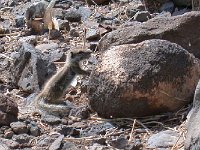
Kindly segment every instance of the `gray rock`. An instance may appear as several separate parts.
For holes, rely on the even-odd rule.
[[[86,35],[86,39],[89,40],[99,40],[100,38],[100,34],[98,29],[96,28],[89,28],[88,30],[87,28]]]
[[[86,105],[77,107],[71,109],[69,116],[77,117],[83,119],[87,119],[90,115],[91,111],[89,107]]]
[[[98,113],[99,116],[107,118],[114,117],[112,118],[125,117],[136,117],[150,115],[160,114],[160,113],[177,111],[185,105],[189,103],[193,95],[197,81],[198,83],[200,72],[199,63],[195,57],[180,46],[174,43],[168,41],[152,39],[153,40],[147,40],[137,44],[129,44],[110,47],[99,56],[98,62],[95,68],[92,72],[90,76],[88,88],[88,97],[91,108]]]
[[[80,148],[73,143],[69,142],[64,142],[63,146],[61,150],[80,150]]]
[[[144,5],[138,1],[136,2],[137,1],[134,1],[130,2],[126,10],[126,15],[131,18],[139,11],[144,11],[145,9]]]
[[[51,115],[45,115],[45,114],[41,116],[41,121],[48,124],[52,125],[56,125],[60,123],[61,123],[61,119],[59,117]]]
[[[79,37],[79,33],[75,30],[77,29],[71,29],[70,32],[70,36],[73,37]]]
[[[11,129],[9,130],[5,130],[4,133],[4,137],[8,139],[11,139],[14,134],[14,133]]]
[[[104,135],[108,129],[109,130],[110,130],[114,128],[114,126],[107,122],[105,123],[101,123],[92,125],[85,129],[81,131],[81,135],[84,136],[90,136],[101,135],[99,134]]]
[[[138,11],[134,16],[134,20],[141,22],[144,22],[152,18],[151,17],[151,16],[149,12],[147,11]]]
[[[161,6],[160,11],[161,12],[163,12],[164,11],[172,13],[174,10],[174,3],[171,1],[165,3]]]
[[[147,146],[146,148],[149,149],[161,149],[170,150],[175,144],[179,144],[183,143],[184,140],[182,136],[180,136],[180,134],[175,131],[169,130],[165,130],[167,131],[162,131],[156,134],[154,134],[148,139]],[[178,142],[178,143],[175,142],[179,141]]]
[[[125,149],[126,148],[128,144],[128,140],[126,138],[122,137],[118,137],[115,139],[109,140],[108,143],[115,148],[120,149]]]
[[[191,12],[180,16],[166,17],[160,17],[151,19],[148,21],[140,25],[136,24],[131,27],[122,28],[111,32],[105,35],[101,40],[99,44],[99,50],[105,50],[109,48],[107,47],[125,44],[139,43],[139,42],[150,39],[162,39],[167,40],[171,42],[176,43],[195,55],[196,57],[200,57],[200,51],[198,50],[200,47],[200,40],[197,33],[200,32],[200,12],[196,11],[197,12]]]
[[[19,143],[20,144],[30,143],[29,142],[32,138],[33,140],[33,136],[31,136],[27,134],[20,134],[18,135],[13,135],[12,140],[13,140]]]
[[[26,43],[23,43],[18,53],[13,56],[14,62],[10,69],[11,75],[12,83],[16,84],[22,89],[27,92],[29,92],[38,91],[42,86],[47,79],[54,73],[56,69],[55,65],[48,60],[44,60],[44,57],[42,53],[36,49],[31,45]]]
[[[61,135],[50,145],[49,150],[57,150],[61,147],[62,141],[64,137],[64,135]]]
[[[61,32],[57,30],[54,29],[50,31],[49,39],[50,38],[52,40],[58,39],[62,39],[63,38]]]
[[[5,144],[7,148],[8,146],[9,150],[12,149],[17,149],[19,147],[19,143],[15,141],[8,139],[0,138],[0,145],[4,146]],[[2,150],[3,150],[3,149],[2,148]]]
[[[37,144],[34,148],[39,150],[40,149],[48,149],[56,139],[58,139],[59,136],[60,138],[60,134],[52,134],[48,135],[44,134],[37,139]]]
[[[70,31],[70,27],[69,22],[68,20],[58,20],[59,28],[61,30],[63,30]]]
[[[78,12],[80,13],[82,17],[81,18],[82,21],[85,21],[91,16],[92,12],[90,9],[90,7],[86,7],[82,6],[78,8]]]
[[[71,10],[64,13],[64,19],[69,21],[72,22],[80,22],[81,21],[81,17],[82,17],[80,13],[79,14],[78,10],[72,9]]]
[[[57,49],[55,50],[55,49],[50,51],[46,54],[44,54],[46,59],[47,59],[51,62],[55,62],[60,61],[65,62],[66,58],[66,56],[62,49]]]
[[[31,44],[35,46],[37,43],[37,36],[36,35],[32,35],[30,36],[26,36],[20,37],[18,41],[22,43],[26,43]]]
[[[16,26],[17,27],[23,27],[25,24],[24,16],[16,16],[15,20]]]
[[[17,121],[18,113],[18,107],[16,102],[12,99],[11,98],[0,93],[0,126],[4,125],[8,125],[12,122]]]
[[[39,127],[35,124],[29,124],[29,129],[30,127],[29,131],[30,129],[30,134],[33,136],[39,136],[41,132]]]
[[[77,130],[73,127],[69,127],[65,125],[61,125],[57,126],[55,129],[54,127],[54,131],[64,135],[65,136],[79,136],[79,131]]]
[[[188,119],[187,128],[187,133],[185,143],[185,150],[196,150],[200,149],[200,126],[199,128],[200,120],[200,81],[199,81],[196,88],[193,103],[193,107],[189,114],[190,114]]]
[[[117,149],[109,146],[106,146],[95,143],[95,144],[92,145],[87,148],[90,150],[115,150]]]
[[[19,134],[28,133],[28,129],[26,124],[23,122],[18,122],[20,121],[16,122],[12,122],[10,125],[13,131],[17,134]]]

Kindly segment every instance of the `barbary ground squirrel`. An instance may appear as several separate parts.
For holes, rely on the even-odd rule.
[[[36,109],[34,113],[36,112],[41,114],[46,113],[52,115],[62,116],[67,115],[68,112],[69,114],[69,106],[66,105],[61,99],[65,91],[72,81],[76,75],[88,75],[91,73],[89,72],[81,69],[79,62],[90,57],[91,51],[89,50],[84,50],[79,51],[71,51],[68,53],[65,65],[54,75],[53,75],[45,85],[43,89],[34,100],[34,104]]]

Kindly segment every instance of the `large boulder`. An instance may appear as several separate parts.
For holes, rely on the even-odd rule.
[[[199,65],[195,57],[180,46],[174,43],[168,42],[170,41],[152,39],[136,44],[130,44],[111,47],[106,51],[100,55],[98,64],[93,71],[90,77],[88,88],[88,96],[91,107],[94,110],[102,117],[135,117],[158,114],[171,111],[175,111],[179,109],[190,102],[200,75],[199,69]]]
[[[27,43],[23,43],[20,49],[16,52],[12,54],[12,57],[14,61],[12,66],[10,67],[11,77],[11,82],[19,87],[24,91],[29,92],[37,91],[40,90],[45,81],[56,71],[56,66],[46,58],[45,57],[42,53],[42,52],[36,49],[31,45]]]
[[[2,94],[0,94],[0,126],[7,125],[8,125],[12,122],[17,121],[18,112],[18,108],[17,103],[7,96],[6,96]]]
[[[183,15],[171,17],[159,17],[151,19],[148,21],[142,24],[136,24],[130,27],[122,28],[109,33],[105,35],[102,39],[99,44],[99,50],[103,51],[107,49],[108,47],[113,46],[125,44],[132,44],[141,42],[145,40],[152,39],[162,39],[167,40],[171,42],[176,43],[195,55],[196,57],[200,58],[200,40],[199,36],[200,28],[200,12],[191,12]]]
[[[185,150],[196,150],[200,149],[200,125],[199,127],[200,123],[200,79],[196,88],[193,104],[193,107],[190,113],[190,115],[187,126],[187,130],[188,130],[187,132],[185,144]]]

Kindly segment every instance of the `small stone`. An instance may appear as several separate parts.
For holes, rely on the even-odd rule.
[[[65,142],[63,145],[62,149],[60,150],[80,150],[80,148],[73,143],[71,142]]]
[[[56,125],[60,123],[61,123],[61,119],[59,117],[51,115],[42,115],[41,120],[42,122],[52,125]]]
[[[71,29],[70,32],[70,36],[73,37],[79,37],[79,33],[75,30],[77,29]]]
[[[128,140],[123,137],[118,137],[118,138],[107,142],[109,143],[109,144],[114,147],[118,149],[125,149],[125,148],[127,145],[128,144]]]
[[[38,148],[36,149],[48,149],[43,147],[48,147],[61,135],[59,134],[52,134],[50,135],[44,134],[42,135],[38,138],[37,145]]]
[[[11,122],[16,121],[17,121],[18,112],[18,108],[17,104],[11,97],[5,96],[6,95],[0,93],[0,126],[7,125],[9,125]]]
[[[82,17],[80,13],[76,10],[71,10],[67,12],[65,12],[64,17],[64,19],[69,21],[72,22],[80,22],[81,21],[81,17]]]
[[[140,22],[144,22],[152,18],[151,17],[151,16],[149,12],[147,11],[139,11],[141,12],[137,12],[134,17],[135,20]]]
[[[128,6],[126,11],[126,15],[130,18],[131,18],[139,11],[144,11],[145,9],[144,5],[140,4],[135,4],[137,5],[133,4],[129,6]]]
[[[92,125],[84,129],[81,133],[81,135],[86,136],[88,136],[101,135],[99,134],[103,135],[105,134],[107,130],[113,129],[114,127],[113,125],[107,122],[108,123],[101,123]]]
[[[89,40],[96,40],[100,39],[100,34],[98,29],[96,28],[89,28],[86,32],[86,39]]]
[[[13,140],[21,144],[29,143],[29,141],[34,137],[27,134],[22,134],[16,135],[14,134],[12,138],[12,140]]]
[[[86,7],[80,6],[82,7],[79,7],[78,11],[81,15],[81,17],[82,15],[81,20],[85,21],[91,16],[92,12],[90,9],[90,7]]]
[[[36,137],[40,135],[40,131],[39,127],[33,124],[29,124],[30,128],[30,133],[32,136],[36,136]]]
[[[4,133],[4,137],[8,139],[11,139],[14,134],[14,132],[10,130],[6,130]]]
[[[90,42],[90,50],[95,51],[97,47],[98,43],[99,42]]]
[[[68,120],[66,119],[62,119],[61,122],[63,125],[68,125]]]
[[[90,115],[91,110],[90,110],[88,106],[82,106],[78,107],[71,109],[70,114],[70,116],[77,117],[75,118],[87,119]]]
[[[69,22],[68,20],[58,20],[59,25],[59,29],[62,30],[70,31],[70,27]]]
[[[28,129],[26,124],[22,122],[14,122],[10,124],[11,127],[13,131],[17,134],[19,134],[28,133]]]
[[[25,24],[24,16],[17,16],[15,19],[16,27],[23,27]]]
[[[72,136],[76,136],[79,135],[80,132],[73,127],[69,127],[65,125],[59,125],[58,127],[54,128],[54,131],[64,135],[65,136],[70,136],[68,135]]]
[[[17,149],[19,147],[19,143],[15,141],[9,139],[1,138],[0,139],[0,145],[5,145],[11,149]],[[4,150],[3,148],[2,150]],[[0,148],[1,148],[1,147],[0,146]]]
[[[51,40],[56,39],[57,39],[62,37],[62,33],[61,35],[60,31],[56,30],[51,30],[50,33],[50,39],[53,39]]]
[[[61,135],[50,145],[49,150],[57,150],[61,147],[62,141],[64,137],[64,135]]]
[[[66,56],[62,49],[53,49],[55,50],[48,51],[48,52],[47,56],[46,56],[49,61],[52,62],[56,62],[61,61],[65,62],[66,58]]]

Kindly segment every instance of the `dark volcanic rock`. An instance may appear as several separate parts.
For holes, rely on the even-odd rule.
[[[151,19],[148,21],[140,25],[137,24],[130,27],[123,28],[109,33],[105,35],[102,39],[99,44],[99,50],[103,51],[107,49],[111,46],[117,45],[128,44],[138,43],[149,39],[162,39],[167,40],[171,42],[176,43],[195,55],[196,57],[200,58],[200,39],[198,34],[196,34],[200,32],[200,12],[196,11],[197,12],[193,12],[187,13],[183,15],[171,17],[160,17]]]
[[[54,73],[56,69],[55,65],[48,60],[44,60],[43,57],[44,57],[42,53],[36,49],[31,45],[26,43],[23,43],[23,44],[19,50],[19,51],[14,57],[14,64],[11,68],[10,70],[12,74],[12,83],[14,83],[18,85],[19,87],[25,91],[30,92],[39,90],[42,86],[45,81]]]
[[[42,115],[41,117],[41,121],[47,123],[51,125],[56,125],[60,123],[61,123],[61,119],[59,117],[51,115]]]
[[[13,135],[12,139],[17,142],[21,144],[29,143],[29,141],[34,137],[27,134],[20,134],[18,135]]]
[[[17,134],[28,133],[28,130],[27,125],[23,122],[12,122],[10,125],[13,131]]]
[[[2,94],[0,94],[0,126],[4,125],[8,125],[12,122],[17,121],[18,111],[18,107],[16,102],[7,96],[6,96]]]
[[[69,21],[72,22],[80,22],[81,20],[81,14],[77,11],[79,10],[71,10],[66,12],[65,11],[64,18],[64,19]]]
[[[91,72],[88,88],[88,97],[90,102],[91,108],[97,112],[102,117],[110,118],[111,117],[135,117],[158,114],[171,111],[175,111],[179,109],[190,102],[191,99],[200,75],[199,66],[197,59],[180,46],[169,41],[152,39],[154,40],[149,40],[136,44],[129,44],[112,47],[100,55],[98,63],[92,73]]]
[[[70,27],[69,22],[68,20],[58,20],[59,29],[62,30],[70,31]]]
[[[134,18],[135,20],[140,22],[144,22],[152,18],[151,17],[151,16],[149,12],[147,11],[138,11],[134,16]]]

